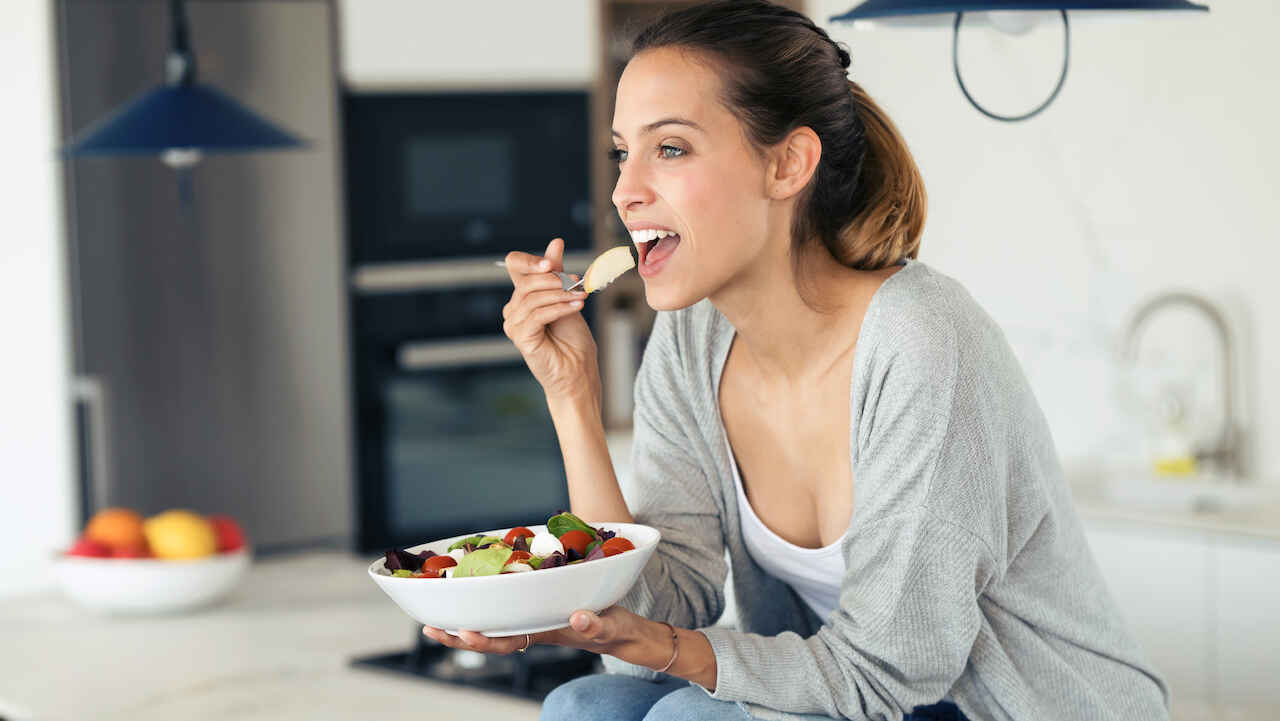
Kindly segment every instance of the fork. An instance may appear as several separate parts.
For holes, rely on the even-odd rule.
[[[561,272],[556,272],[556,274],[562,282],[562,290],[566,291],[575,289],[582,285],[585,279],[585,275],[582,276],[575,282],[572,274]],[[494,261],[494,265],[498,267],[506,268],[505,261]]]

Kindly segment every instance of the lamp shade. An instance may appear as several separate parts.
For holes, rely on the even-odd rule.
[[[282,130],[228,96],[209,86],[192,83],[161,86],[147,92],[84,131],[71,141],[66,150],[71,155],[154,154],[176,149],[208,152],[231,152],[304,147],[305,142]]]
[[[847,21],[916,15],[967,13],[971,12],[986,11],[1120,10],[1154,11],[1163,10],[1194,10],[1207,11],[1209,7],[1184,0],[867,0],[843,14],[831,17],[831,21]]]

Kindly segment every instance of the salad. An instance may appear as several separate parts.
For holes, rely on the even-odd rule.
[[[535,534],[530,528],[520,526],[510,529],[503,538],[487,535],[475,535],[454,541],[443,555],[430,550],[414,553],[400,549],[389,549],[385,555],[385,572],[391,576],[413,578],[442,578],[483,576],[525,572],[592,561],[635,549],[631,541],[611,531],[592,527],[570,512],[562,510],[547,521],[545,532]]]

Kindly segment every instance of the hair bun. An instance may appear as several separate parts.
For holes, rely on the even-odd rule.
[[[846,69],[850,67],[851,63],[851,57],[848,51],[843,47],[838,44],[836,44],[837,59],[842,69]]]

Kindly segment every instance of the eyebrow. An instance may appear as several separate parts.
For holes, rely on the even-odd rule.
[[[704,131],[698,124],[691,120],[677,117],[668,117],[656,121],[644,126],[641,130],[641,135],[646,134],[664,125],[673,124],[684,125],[699,131]],[[624,137],[617,131],[612,129],[612,136],[617,137]]]

